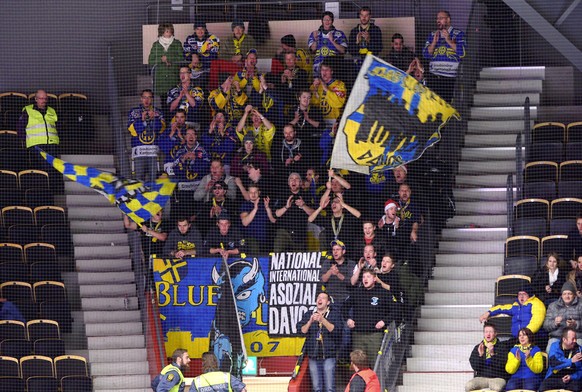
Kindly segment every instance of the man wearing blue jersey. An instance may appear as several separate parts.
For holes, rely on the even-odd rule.
[[[429,71],[429,75],[427,83],[429,88],[441,96],[445,101],[449,102],[452,100],[457,73],[460,62],[464,58],[466,51],[465,35],[464,32],[451,26],[451,18],[448,11],[442,10],[437,13],[437,30],[430,33],[425,45],[423,52],[424,57],[430,61]]]

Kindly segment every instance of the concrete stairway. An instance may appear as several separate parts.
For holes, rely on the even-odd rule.
[[[75,249],[76,277],[79,289],[81,311],[74,314],[75,330],[84,329],[87,350],[79,353],[87,358],[89,363],[95,391],[115,391],[140,392],[151,391],[150,380],[145,342],[136,291],[135,278],[132,268],[127,236],[123,231],[122,215],[118,208],[109,204],[106,199],[95,191],[68,180],[65,184],[65,197]],[[114,172],[113,156],[85,155],[69,155],[61,158],[69,162],[95,167]]]
[[[506,183],[508,174],[515,174],[515,142],[517,133],[523,130],[523,102],[528,95],[532,106],[531,119],[535,121],[544,77],[544,67],[492,68],[482,69],[475,93],[454,191],[458,215],[448,221],[440,241],[433,278],[429,283],[410,354],[399,392],[443,392],[464,390],[464,383],[474,376],[468,360],[472,347],[482,339],[482,328],[477,318],[494,302],[494,280],[502,274],[504,242],[507,237],[506,198]]]

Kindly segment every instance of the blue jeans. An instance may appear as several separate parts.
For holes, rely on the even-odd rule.
[[[505,388],[506,390],[523,389],[537,391],[540,385],[541,381],[541,377],[537,376],[536,377],[526,378],[510,378],[507,383]]]
[[[335,392],[335,379],[336,357],[320,360],[309,358],[309,368],[312,386],[312,390],[315,392]],[[323,382],[325,385],[325,390],[323,387]]]

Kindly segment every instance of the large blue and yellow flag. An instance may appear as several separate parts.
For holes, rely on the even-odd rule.
[[[153,183],[144,183],[137,180],[121,178],[112,173],[94,168],[70,163],[54,157],[37,147],[37,149],[43,158],[58,171],[71,180],[93,189],[105,196],[111,204],[115,204],[133,221],[140,225],[162,209],[169,199],[176,185],[168,177],[160,177]]]
[[[403,71],[369,54],[363,64],[343,114],[336,137],[331,162],[331,168],[345,169],[366,174],[389,170],[420,158],[424,151],[439,141],[441,129],[451,117],[459,119],[459,113],[449,104],[436,94]]]

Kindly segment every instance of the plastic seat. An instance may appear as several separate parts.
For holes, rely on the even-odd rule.
[[[542,182],[551,181],[557,184],[558,178],[558,172],[559,167],[558,163],[551,161],[535,161],[535,162],[526,163],[524,171],[524,182],[528,183],[535,182]]]
[[[550,219],[549,210],[550,203],[546,200],[542,199],[530,198],[528,199],[524,199],[516,201],[515,214],[516,218],[539,218]]]
[[[17,125],[18,119],[22,110],[28,103],[28,99],[27,95],[22,93],[16,92],[7,92],[3,93],[0,93],[0,107],[2,112],[3,122],[3,128],[8,129],[15,130]]]
[[[19,180],[20,184],[20,188],[22,192],[26,191],[28,189],[36,188],[40,188],[44,189],[48,191],[50,189],[49,184],[49,176],[46,171],[42,170],[28,169],[30,170],[23,170],[18,173]]]
[[[29,271],[30,275],[29,279],[31,283],[35,283],[48,280],[53,281],[62,282],[62,277],[59,265],[55,263],[51,262],[46,262],[38,261],[40,262],[35,262],[29,265]]]
[[[60,339],[60,331],[58,322],[51,320],[37,319],[35,320],[31,320],[27,322],[26,326],[29,338],[29,340],[33,342],[39,339],[50,339],[48,338],[56,339]]]
[[[564,159],[564,161],[575,160],[582,160],[582,142],[571,142],[573,143],[568,143],[565,148]]]
[[[32,354],[32,346],[30,341],[26,339],[6,339],[0,342],[0,355],[12,357],[19,359],[28,356]]]
[[[36,318],[36,307],[33,298],[32,291],[32,287],[28,282],[14,281],[11,281],[0,284],[0,292],[2,296],[17,306],[20,311],[27,321]]]
[[[34,297],[37,303],[46,302],[58,302],[56,303],[68,302],[66,291],[64,283],[55,281],[41,281],[33,284]]]
[[[29,266],[21,261],[9,261],[5,262],[0,262],[0,282],[15,281],[30,282],[31,279],[30,274]]]
[[[65,210],[61,207],[55,206],[46,206],[40,206],[34,209],[33,211],[37,226],[41,227],[47,225],[67,225],[67,219],[65,214]]]
[[[0,145],[0,168],[4,170],[8,170],[17,172],[21,170],[25,169],[29,167],[28,158],[25,150],[16,148],[10,148]]]
[[[567,141],[568,143],[577,142],[582,142],[582,122],[572,122],[567,125],[566,131],[567,137]]]
[[[36,225],[20,224],[9,226],[7,234],[7,239],[9,242],[18,244],[24,246],[30,243],[34,243],[39,241],[40,237],[40,233]]]
[[[515,236],[528,235],[538,237],[543,237],[547,235],[547,220],[543,218],[516,218],[513,223],[513,230],[512,235]]]
[[[12,243],[0,243],[0,262],[4,262],[19,261],[24,262],[24,256],[23,247],[20,245]]]
[[[20,321],[14,320],[0,320],[0,341],[7,339],[28,339],[26,328],[24,323]]]
[[[568,247],[568,235],[551,235],[541,239],[541,257],[545,259],[549,253],[554,252],[558,253],[560,257],[564,260],[569,260],[573,258],[573,254],[569,254]]]
[[[553,181],[547,181],[543,182],[533,182],[524,184],[524,198],[533,198],[549,200],[550,201],[556,198],[557,190],[556,183]]]
[[[5,356],[0,356],[0,377],[20,377],[20,368],[19,363],[17,358]]]
[[[536,272],[538,268],[538,259],[533,256],[518,256],[514,257],[509,257],[505,259],[504,268],[504,275],[515,275],[532,277]]]
[[[58,383],[57,379],[53,377],[43,376],[34,376],[32,377],[27,377],[26,382],[27,392],[58,392]]]
[[[551,204],[551,219],[566,218],[571,218],[575,220],[578,215],[582,212],[582,199],[574,198],[562,198],[553,200]]]
[[[40,282],[34,283],[33,288],[36,301],[39,305],[39,316],[44,319],[48,319],[57,321],[62,332],[66,333],[70,332],[72,322],[70,305],[69,305],[64,283],[53,281],[42,281]]]
[[[85,358],[81,356],[71,355],[65,355],[54,358],[54,365],[57,379],[60,380],[64,377],[69,376],[88,376],[88,371],[87,362]]]
[[[532,130],[532,144],[541,144],[557,142],[563,143],[566,139],[566,127],[563,123],[553,122],[545,122],[543,123],[535,124]]]
[[[531,283],[531,279],[529,275],[513,274],[506,274],[501,276],[496,279],[496,296],[510,296],[516,298],[520,288],[527,283]],[[509,262],[506,260],[506,264]]]
[[[19,189],[19,185],[17,173],[13,171],[9,170],[0,170],[0,189],[15,189],[15,190]]]
[[[497,332],[497,337],[512,337],[511,327],[512,323],[512,317],[505,315],[497,315],[499,316],[490,317],[487,321],[495,325]]]
[[[0,392],[25,392],[25,384],[23,379],[19,377],[0,377]]]
[[[54,245],[59,256],[73,256],[73,246],[71,238],[70,229],[68,225],[43,225],[40,230],[40,241]]]
[[[528,236],[514,236],[506,239],[506,252],[505,257],[524,256],[533,256],[539,259],[539,247],[540,241],[538,237]]]
[[[38,339],[33,342],[33,346],[34,354],[49,357],[53,359],[59,356],[65,355],[65,345],[64,340],[60,339],[50,338],[45,339]]]
[[[34,242],[28,244],[23,247],[24,254],[26,262],[30,264],[38,262],[47,262],[57,264],[57,256],[55,246],[51,244],[39,242]]]
[[[536,144],[532,144],[530,154],[528,158],[528,162],[541,161],[551,161],[560,162],[564,161],[564,144],[561,142],[552,142],[554,143]]]
[[[559,167],[559,175],[560,181],[576,181],[582,179],[582,160],[570,160],[561,163]]]
[[[87,376],[81,376],[76,375],[72,376],[66,376],[61,378],[61,392],[93,392],[93,386],[92,379]]]
[[[52,194],[47,192],[47,188],[29,188],[24,191],[24,195],[23,204],[28,207],[34,209],[38,207],[46,205],[47,203],[51,204],[54,202],[54,198]]]
[[[20,149],[22,148],[22,143],[20,139],[16,130],[0,130],[0,144],[3,148]]]
[[[20,359],[21,371],[22,378],[26,380],[30,377],[40,376],[49,377],[54,377],[53,362],[51,358],[43,356],[31,355],[29,356],[25,356]]]
[[[19,188],[9,188],[11,189],[4,188],[0,188],[0,210],[6,207],[22,204],[22,197]]]
[[[2,218],[4,227],[7,228],[14,225],[35,225],[32,209],[22,206],[10,206],[2,209]]]
[[[62,133],[65,138],[70,135],[74,135],[80,129],[88,130],[92,126],[91,124],[90,113],[88,105],[88,99],[86,95],[78,93],[65,93],[59,95],[60,116]]]
[[[566,197],[575,198],[582,198],[582,180],[578,180],[576,181],[560,181],[558,185],[558,192],[557,197],[560,198],[568,198]]]
[[[574,230],[576,230],[576,224],[575,220],[568,218],[561,218],[557,219],[552,219],[550,222],[550,235],[567,235]]]

